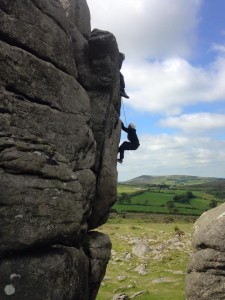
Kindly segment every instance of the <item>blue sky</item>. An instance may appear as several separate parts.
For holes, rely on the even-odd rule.
[[[98,0],[87,0],[90,9],[92,29],[97,28],[110,31],[115,35],[120,51],[126,54],[126,59],[121,70],[125,77],[126,85],[126,92],[131,96],[128,100],[123,98],[125,114],[121,106],[121,118],[125,124],[125,115],[127,123],[132,122],[136,124],[141,145],[138,150],[126,152],[123,165],[118,165],[118,181],[124,181],[142,175],[190,175],[210,177],[225,177],[225,42],[225,1],[220,0]],[[121,142],[126,139],[126,135],[122,133]]]

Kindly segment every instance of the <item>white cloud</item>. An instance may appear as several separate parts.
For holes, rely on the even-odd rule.
[[[165,135],[151,136],[142,136],[140,139],[141,146],[135,151],[125,151],[125,157],[122,165],[118,165],[119,177],[119,181],[123,181],[142,175],[192,175],[201,176],[224,177],[225,151],[225,141],[216,141],[209,138],[180,136],[171,136],[164,134]]]
[[[225,45],[223,44],[213,44],[212,48],[213,50],[218,52],[223,55],[225,54]]]
[[[212,65],[205,67],[194,67],[185,60],[178,57],[176,58],[172,58],[162,61],[158,61],[151,63],[143,63],[138,65],[134,64],[125,64],[124,68],[122,71],[125,76],[127,91],[131,96],[131,100],[127,100],[126,103],[139,110],[169,114],[177,114],[181,112],[185,106],[203,102],[225,101],[225,58],[219,57]]]
[[[126,102],[135,109],[168,114],[179,114],[187,106],[202,102],[211,102],[221,100],[225,100],[225,57],[220,57],[212,64],[205,67],[196,66],[196,68],[187,61],[187,56],[191,53],[198,28],[200,10],[203,0],[109,0],[87,0],[91,12],[92,20],[92,28],[97,27],[104,30],[108,30],[115,34],[120,50],[126,54],[126,58],[121,72],[125,75],[126,86],[126,90],[131,99]],[[214,45],[214,50],[221,54],[224,49],[222,45]],[[157,59],[153,63],[151,59]]]
[[[198,12],[202,2],[201,0],[124,0],[87,0],[91,13],[91,18],[92,28],[97,28],[110,31],[115,35],[120,49],[123,53],[124,51],[129,58],[143,58],[150,57],[155,58],[176,54],[188,56],[196,36],[196,28],[199,21]]]
[[[140,136],[141,147],[135,151],[126,151],[123,165],[118,165],[119,181],[129,179],[143,174],[158,175],[180,174],[206,176],[224,177],[225,151],[225,141],[217,140],[197,134],[193,138],[193,132],[205,134],[207,130],[211,130],[224,128],[224,115],[220,114],[199,113],[179,115],[189,106],[200,104],[225,101],[225,55],[224,44],[214,44],[212,49],[217,56],[213,62],[207,65],[192,65],[188,60],[196,50],[195,46],[198,41],[199,14],[203,0],[87,0],[90,9],[92,21],[92,27],[112,32],[116,37],[120,51],[124,52],[126,56],[122,71],[125,77],[126,90],[130,97],[128,100],[124,99],[125,104],[133,107],[137,116],[139,111],[163,114],[168,117],[160,120],[160,124],[167,127],[182,129],[182,135],[171,135],[167,134]],[[208,53],[209,48],[203,50]]]
[[[177,117],[170,117],[160,120],[159,124],[162,126],[166,127],[170,127],[178,129],[180,129],[186,132],[190,132],[193,134],[211,131],[221,129],[225,129],[225,114],[200,113],[197,113],[193,114],[187,114],[181,115]]]

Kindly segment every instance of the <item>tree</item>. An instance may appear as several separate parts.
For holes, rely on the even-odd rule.
[[[174,211],[175,204],[174,201],[167,201],[169,202],[165,202],[167,203],[165,204],[168,209],[170,212],[173,211]]]
[[[187,198],[191,199],[195,197],[194,196],[192,192],[191,191],[187,191],[186,194]]]
[[[120,197],[119,198],[118,203],[121,204],[126,204],[124,203],[129,204],[130,204],[131,200],[130,199],[130,195],[126,193],[122,193]]]
[[[212,199],[209,204],[210,209],[211,208],[215,208],[217,205],[217,201],[213,199]]]
[[[194,196],[192,192],[190,191],[188,191],[184,193],[179,195],[175,195],[173,198],[174,201],[177,202],[181,203],[190,204],[190,199],[194,198]]]

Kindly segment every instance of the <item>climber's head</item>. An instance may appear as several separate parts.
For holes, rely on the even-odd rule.
[[[130,123],[128,127],[130,127],[134,129],[136,128],[136,125],[132,123]]]

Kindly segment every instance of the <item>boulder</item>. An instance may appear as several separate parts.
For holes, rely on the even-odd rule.
[[[196,222],[194,226],[194,230],[192,242],[194,250],[190,258],[186,279],[186,294],[187,300],[215,299],[220,300],[224,299],[225,289],[225,236],[224,230],[225,228],[225,203],[204,213]]]
[[[135,244],[132,248],[132,253],[136,256],[140,258],[145,258],[145,257],[150,251],[149,246],[144,242],[140,240],[140,241]]]

